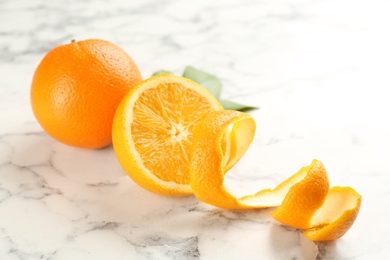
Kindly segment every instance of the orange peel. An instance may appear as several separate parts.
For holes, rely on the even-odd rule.
[[[312,227],[304,232],[304,235],[309,239],[315,241],[326,241],[335,240],[343,236],[350,228],[353,224],[359,212],[362,199],[360,194],[358,194],[352,187],[345,187],[335,186],[330,189],[323,205],[313,216],[311,222]]]
[[[296,173],[272,189],[264,189],[254,194],[238,198],[229,193],[224,185],[224,177],[227,171],[233,167],[245,153],[253,139],[256,127],[254,120],[247,114],[236,111],[213,111],[201,121],[194,129],[190,168],[190,184],[195,197],[204,202],[224,209],[247,209],[273,207],[277,207],[272,216],[281,223],[296,228],[306,230],[304,234],[307,238],[315,241],[332,240],[337,239],[344,235],[354,222],[359,211],[362,197],[350,187],[334,187],[330,189],[328,178],[323,162],[314,159],[309,166],[303,167]]]
[[[300,229],[306,229],[311,227],[311,218],[317,210],[321,207],[325,200],[329,189],[329,183],[326,171],[323,163],[317,160],[313,160],[313,162],[308,166],[301,169],[296,175],[305,175],[300,181],[294,183],[286,194],[284,199],[280,206],[272,213],[273,217],[280,222],[292,227]],[[287,179],[286,183],[293,183]]]

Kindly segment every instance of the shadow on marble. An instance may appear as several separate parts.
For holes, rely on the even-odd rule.
[[[318,259],[319,253],[320,253],[317,245],[313,242],[307,239],[303,236],[303,232],[300,230],[285,226],[278,223],[275,223],[271,226],[270,231],[269,240],[272,253],[275,257],[275,259]],[[294,255],[294,258],[290,257]]]

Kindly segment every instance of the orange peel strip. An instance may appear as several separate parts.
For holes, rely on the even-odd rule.
[[[272,214],[275,219],[284,224],[299,229],[306,229],[311,227],[311,219],[315,212],[321,207],[325,200],[329,189],[329,183],[326,171],[324,165],[319,160],[313,160],[312,164],[302,168],[298,173],[303,172],[307,172],[306,176],[300,181],[294,183],[288,191],[284,199],[281,204]]]
[[[305,231],[304,234],[308,239],[315,241],[326,241],[335,240],[343,236],[350,228],[354,222],[358,214],[360,208],[362,197],[352,187],[345,187],[335,186],[330,189],[323,205],[314,215],[311,221],[312,228]]]
[[[274,207],[280,206],[271,214],[275,219],[284,224],[297,228],[307,230],[304,235],[311,240],[330,240],[339,238],[350,228],[357,215],[360,206],[360,202],[352,188],[333,188],[329,190],[329,181],[324,165],[319,160],[313,160],[309,166],[303,167],[296,173],[273,189],[262,190],[252,195],[237,198],[227,191],[224,185],[224,174],[236,164],[246,151],[253,139],[256,127],[254,120],[247,114],[236,111],[225,110],[213,112],[206,117],[195,127],[191,152],[190,183],[194,195],[203,202],[225,209],[244,209]],[[336,198],[349,198],[352,202],[345,204],[345,211],[332,208]]]

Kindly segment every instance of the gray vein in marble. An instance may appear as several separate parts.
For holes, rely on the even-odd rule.
[[[154,234],[145,238],[141,238],[139,242],[133,239],[129,238],[125,238],[127,242],[137,249],[135,250],[141,254],[146,259],[155,259],[159,255],[167,257],[170,259],[197,259],[201,256],[198,247],[198,237],[178,238],[172,238],[168,237],[164,234]]]

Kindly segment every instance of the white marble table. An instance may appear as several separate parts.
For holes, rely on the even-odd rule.
[[[316,0],[276,1],[267,0],[193,1],[164,0],[68,1],[46,1],[0,0],[0,259],[10,260],[23,259],[243,259],[390,259],[390,223],[389,219],[390,169],[389,71],[390,67],[389,1]],[[218,209],[200,202],[195,197],[173,198],[155,195],[136,186],[120,167],[111,146],[100,150],[83,150],[60,144],[44,133],[32,114],[29,99],[29,87],[34,69],[47,51],[72,39],[80,40],[89,38],[102,38],[116,43],[126,50],[138,64],[145,78],[158,69],[169,69],[179,74],[187,64],[218,74],[224,85],[223,98],[259,106],[259,110],[250,112],[258,126],[254,142],[242,160],[228,173],[227,182],[235,194],[245,194],[276,184],[316,158],[324,162],[332,185],[353,186],[363,197],[362,207],[356,222],[346,235],[336,242],[314,243],[305,239],[301,231],[285,227],[275,222],[269,215],[272,209],[252,211],[232,211]]]

